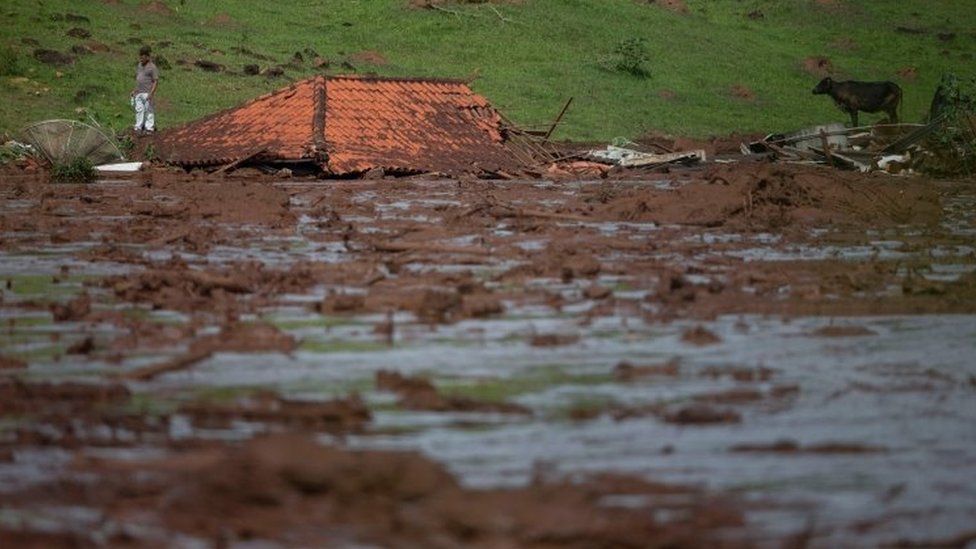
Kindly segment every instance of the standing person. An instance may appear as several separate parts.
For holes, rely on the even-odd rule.
[[[155,132],[154,96],[157,89],[159,74],[157,67],[151,60],[151,47],[143,46],[139,52],[139,62],[136,68],[135,86],[130,94],[132,104],[135,110],[135,124],[134,131],[139,132]]]

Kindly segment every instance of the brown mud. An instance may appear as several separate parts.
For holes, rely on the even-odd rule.
[[[724,457],[701,460],[805,468],[813,460],[916,459],[915,443],[831,435],[823,420],[788,428],[789,437],[749,430],[806,405],[835,414],[834,421],[879,395],[939,400],[973,393],[976,372],[954,369],[955,359],[933,352],[928,363],[884,352],[893,341],[885,319],[947,318],[964,332],[976,314],[976,183],[842,172],[820,166],[741,161],[651,173],[610,170],[597,180],[558,178],[520,181],[413,178],[343,181],[275,177],[246,168],[222,176],[155,168],[86,185],[52,183],[42,170],[7,167],[0,175],[0,320],[0,547],[826,547],[973,540],[953,513],[923,515],[946,528],[914,537],[893,529],[900,491],[844,518],[809,519],[817,512],[776,490],[730,489],[724,475],[636,465],[687,455],[689,436],[723,436]],[[506,459],[536,455],[526,481],[494,486],[466,477],[469,467],[420,443],[442,430],[469,438],[537,425],[545,437],[583,428],[655,429],[654,451],[569,468],[558,445],[503,443]],[[823,365],[865,356],[841,381],[775,356],[770,336],[784,349],[816,345]],[[971,439],[926,465],[973,472]],[[932,413],[931,422],[975,419],[971,407]],[[947,336],[944,345],[953,357],[976,350],[974,342]],[[487,438],[478,467],[492,471],[499,446]],[[564,408],[545,400],[601,388]],[[754,511],[788,516],[777,528],[751,517]],[[865,461],[837,461],[835,471],[858,470]],[[731,356],[759,349],[771,354],[736,360]],[[652,352],[633,351],[641,342],[657,345]]]

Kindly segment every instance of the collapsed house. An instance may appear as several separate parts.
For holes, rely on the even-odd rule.
[[[229,168],[245,164],[311,167],[331,177],[353,177],[378,170],[397,175],[428,173],[504,176],[524,172],[546,153],[504,118],[483,97],[474,93],[466,82],[456,80],[319,75],[298,82],[245,103],[162,133],[154,145],[159,159],[186,168]]]

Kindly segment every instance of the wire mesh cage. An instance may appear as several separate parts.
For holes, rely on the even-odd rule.
[[[64,165],[85,157],[93,164],[102,164],[122,160],[123,156],[116,144],[99,129],[83,122],[63,119],[54,119],[39,122],[29,125],[22,130],[24,140],[29,143],[52,165]]]

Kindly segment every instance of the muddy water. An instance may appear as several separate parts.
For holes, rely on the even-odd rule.
[[[451,350],[434,354],[420,370],[461,377],[467,365],[513,375],[558,363],[561,373],[600,375],[617,359],[647,364],[678,360],[680,374],[636,383],[557,384],[516,398],[548,421],[515,420],[509,425],[466,429],[443,423],[411,434],[382,438],[382,444],[417,446],[449,465],[472,485],[526,483],[537,466],[567,474],[605,470],[633,472],[653,478],[730,490],[767,504],[772,500],[795,508],[786,518],[782,509],[759,504],[754,518],[780,533],[802,528],[808,520],[816,524],[826,544],[856,537],[870,544],[892,535],[936,535],[949,529],[965,529],[975,511],[972,480],[974,451],[971,425],[976,409],[968,379],[976,373],[970,358],[976,334],[972,316],[856,318],[833,324],[826,318],[773,319],[747,316],[722,318],[703,325],[724,341],[703,349],[680,342],[682,325],[632,332],[633,342],[620,339],[565,350],[532,360],[513,353],[483,352],[459,361]],[[679,407],[695,401],[715,402],[738,411],[742,419],[732,424],[674,424],[647,417],[608,412],[583,420],[565,419],[560,411],[586,401],[608,401],[624,409],[651,403]],[[851,327],[872,331],[871,335],[831,338],[816,335],[824,326]],[[735,371],[774,370],[768,381],[736,381]],[[377,416],[377,424],[410,425],[398,414],[393,420]],[[361,444],[378,444],[377,437],[364,437]],[[863,527],[877,520],[877,528]]]
[[[86,187],[52,185],[17,174],[4,182],[0,279],[7,280],[0,309],[5,377],[29,383],[121,383],[130,394],[117,397],[128,421],[99,415],[116,397],[99,396],[96,407],[67,408],[78,417],[72,426],[24,404],[6,410],[0,463],[0,527],[77,532],[120,519],[101,501],[31,490],[89,474],[78,463],[124,463],[151,471],[199,444],[236,444],[263,433],[298,430],[329,446],[376,450],[417,450],[448,469],[466,490],[523,489],[541,482],[611,472],[735,498],[745,520],[733,538],[761,546],[859,546],[971,539],[976,508],[976,400],[976,270],[973,184],[856,176],[818,169],[745,166],[681,172],[658,178],[596,182],[391,180],[372,182],[282,181],[255,176],[210,180],[157,172]],[[356,394],[370,415],[355,427],[281,420],[290,402],[326,403]],[[180,522],[177,512],[141,522],[146,530],[130,536],[150,546],[162,536],[190,547],[210,539]],[[65,397],[36,390],[41,409],[64,406]],[[613,505],[642,505],[640,496],[616,494]],[[380,381],[384,371],[407,377],[400,387]],[[656,495],[659,516],[678,512]],[[272,531],[257,537],[290,547]],[[421,398],[400,390],[421,385]],[[397,546],[393,535],[376,546]]]

